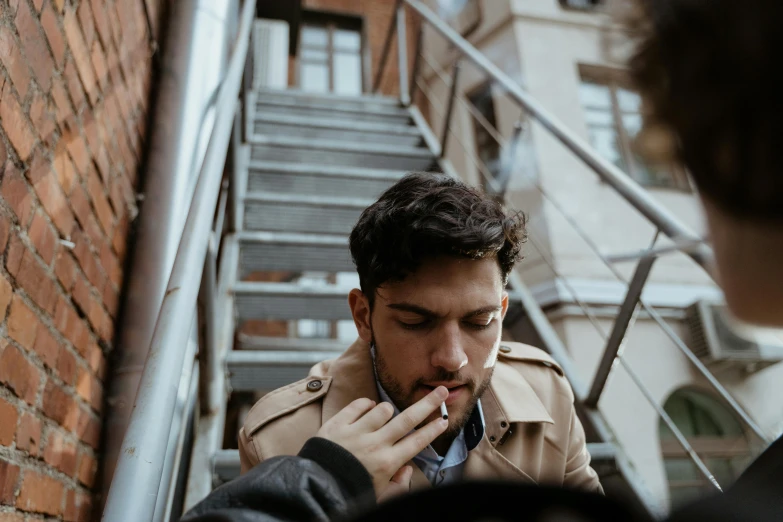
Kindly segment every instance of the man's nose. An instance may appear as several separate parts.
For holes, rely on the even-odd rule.
[[[466,365],[467,365],[468,359],[463,346],[460,329],[457,325],[452,325],[446,324],[443,328],[432,353],[431,362],[433,366],[442,368],[449,372],[456,372]]]

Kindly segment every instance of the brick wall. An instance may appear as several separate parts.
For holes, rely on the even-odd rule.
[[[149,35],[148,22],[155,24],[162,0],[131,0],[0,0],[0,521],[38,520],[46,516],[67,520],[89,520],[98,464],[107,358],[113,342],[129,229],[137,212],[135,196],[148,107],[154,35]]]
[[[395,15],[396,0],[302,0],[302,7],[309,10],[347,14],[363,17],[369,47],[371,68],[370,82],[374,82],[379,65],[390,22]],[[399,73],[396,43],[393,43],[379,90],[382,94],[392,95],[399,95]],[[408,62],[409,70],[412,66],[418,22],[409,8],[407,10],[406,26],[407,30]],[[293,86],[296,79],[296,59],[292,57],[289,61],[289,83]]]

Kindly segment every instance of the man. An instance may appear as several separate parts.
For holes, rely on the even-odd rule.
[[[443,432],[393,476],[395,483],[409,483],[411,488],[436,486],[466,479],[507,479],[601,492],[597,476],[591,468],[583,429],[575,412],[572,392],[558,365],[543,351],[524,344],[501,342],[502,322],[508,307],[507,277],[519,257],[525,235],[522,215],[507,216],[498,203],[444,174],[410,174],[389,189],[362,214],[350,237],[350,250],[358,271],[361,289],[351,290],[348,301],[360,337],[338,359],[313,366],[308,378],[272,392],[260,399],[249,413],[238,438],[243,473],[270,456],[296,455],[326,422],[359,398],[377,402],[388,417],[407,409],[441,386],[447,388],[448,425]],[[434,410],[424,422],[431,422],[442,414]]]

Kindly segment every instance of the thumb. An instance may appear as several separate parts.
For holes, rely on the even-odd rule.
[[[413,470],[411,466],[407,465],[399,469],[392,477],[388,485],[378,497],[378,502],[384,501],[409,491],[410,487],[410,481],[412,477]]]

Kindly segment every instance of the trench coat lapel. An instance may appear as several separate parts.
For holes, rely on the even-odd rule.
[[[322,410],[322,424],[329,420],[337,413],[353,401],[360,398],[368,398],[377,402],[379,401],[369,345],[359,338],[339,357],[333,362],[329,369],[329,373],[333,377],[330,388],[323,401]]]

